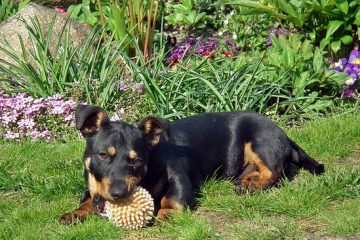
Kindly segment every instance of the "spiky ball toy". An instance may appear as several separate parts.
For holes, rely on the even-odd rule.
[[[117,226],[122,227],[128,229],[136,229],[140,228],[144,226],[152,219],[154,210],[154,201],[149,192],[141,187],[137,187],[126,200],[115,202],[105,201],[105,216]]]

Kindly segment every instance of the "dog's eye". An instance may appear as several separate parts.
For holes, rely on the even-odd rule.
[[[138,167],[142,165],[143,164],[143,160],[141,158],[137,158],[133,160],[131,160],[131,165],[135,167]]]
[[[106,153],[99,153],[98,155],[101,160],[106,160],[108,156]]]

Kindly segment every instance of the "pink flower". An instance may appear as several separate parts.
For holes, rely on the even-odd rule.
[[[55,7],[54,9],[56,12],[61,14],[62,15],[67,16],[68,14],[65,9],[64,9],[60,7]]]

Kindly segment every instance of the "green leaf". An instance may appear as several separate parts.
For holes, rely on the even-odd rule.
[[[335,53],[340,49],[341,45],[341,41],[339,40],[337,41],[335,41],[331,43],[331,48]]]
[[[340,39],[344,45],[349,45],[353,42],[353,38],[349,35],[344,35],[344,36],[340,38]]]
[[[322,51],[318,48],[316,48],[314,55],[313,64],[314,72],[316,73],[320,71],[322,69],[323,65],[323,58]]]
[[[316,32],[314,31],[309,33],[310,38],[314,43],[316,39]]]
[[[188,23],[192,25],[196,23],[196,12],[197,11],[194,10],[190,11],[187,15],[185,19],[187,22]]]
[[[195,23],[198,23],[201,19],[205,17],[206,13],[204,12],[202,12],[196,16]]]
[[[352,23],[358,26],[360,25],[360,16],[357,16],[354,22]]]
[[[336,7],[342,11],[340,12],[344,12],[342,13],[346,14],[348,13],[349,5],[347,0],[336,0]]]
[[[323,50],[326,46],[330,44],[331,39],[325,38],[321,40],[320,45],[320,49]]]
[[[19,10],[20,10],[27,6],[27,4],[31,1],[29,0],[22,0],[24,1],[20,1],[19,4]]]
[[[269,13],[273,14],[275,13],[273,9],[269,7],[258,2],[253,1],[249,0],[234,0],[232,1],[228,1],[223,3],[223,4],[228,5],[238,5],[243,7],[252,8],[256,10],[256,11],[253,12],[253,14],[264,13]]]
[[[309,40],[305,40],[300,49],[301,56],[306,60],[311,58],[313,54],[313,46]]]
[[[76,18],[80,12],[81,11],[81,7],[83,6],[79,5],[76,5],[78,6],[71,5],[67,10],[67,11],[70,15],[70,18]]]
[[[332,20],[334,21],[330,21],[327,27],[327,31],[326,36],[325,38],[327,39],[332,36],[335,31],[342,25],[344,24],[344,22],[339,20]]]
[[[278,2],[280,10],[281,10],[286,13],[292,17],[298,17],[298,13],[296,11],[290,4],[286,3],[286,1],[282,0],[278,0]]]
[[[188,10],[192,10],[193,8],[193,0],[182,0],[182,5],[186,7]]]

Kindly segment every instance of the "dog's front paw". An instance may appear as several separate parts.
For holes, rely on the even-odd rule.
[[[87,212],[83,210],[75,210],[77,211],[70,212],[65,214],[61,216],[60,221],[61,224],[68,225],[75,223],[84,221],[88,215],[88,212]]]

